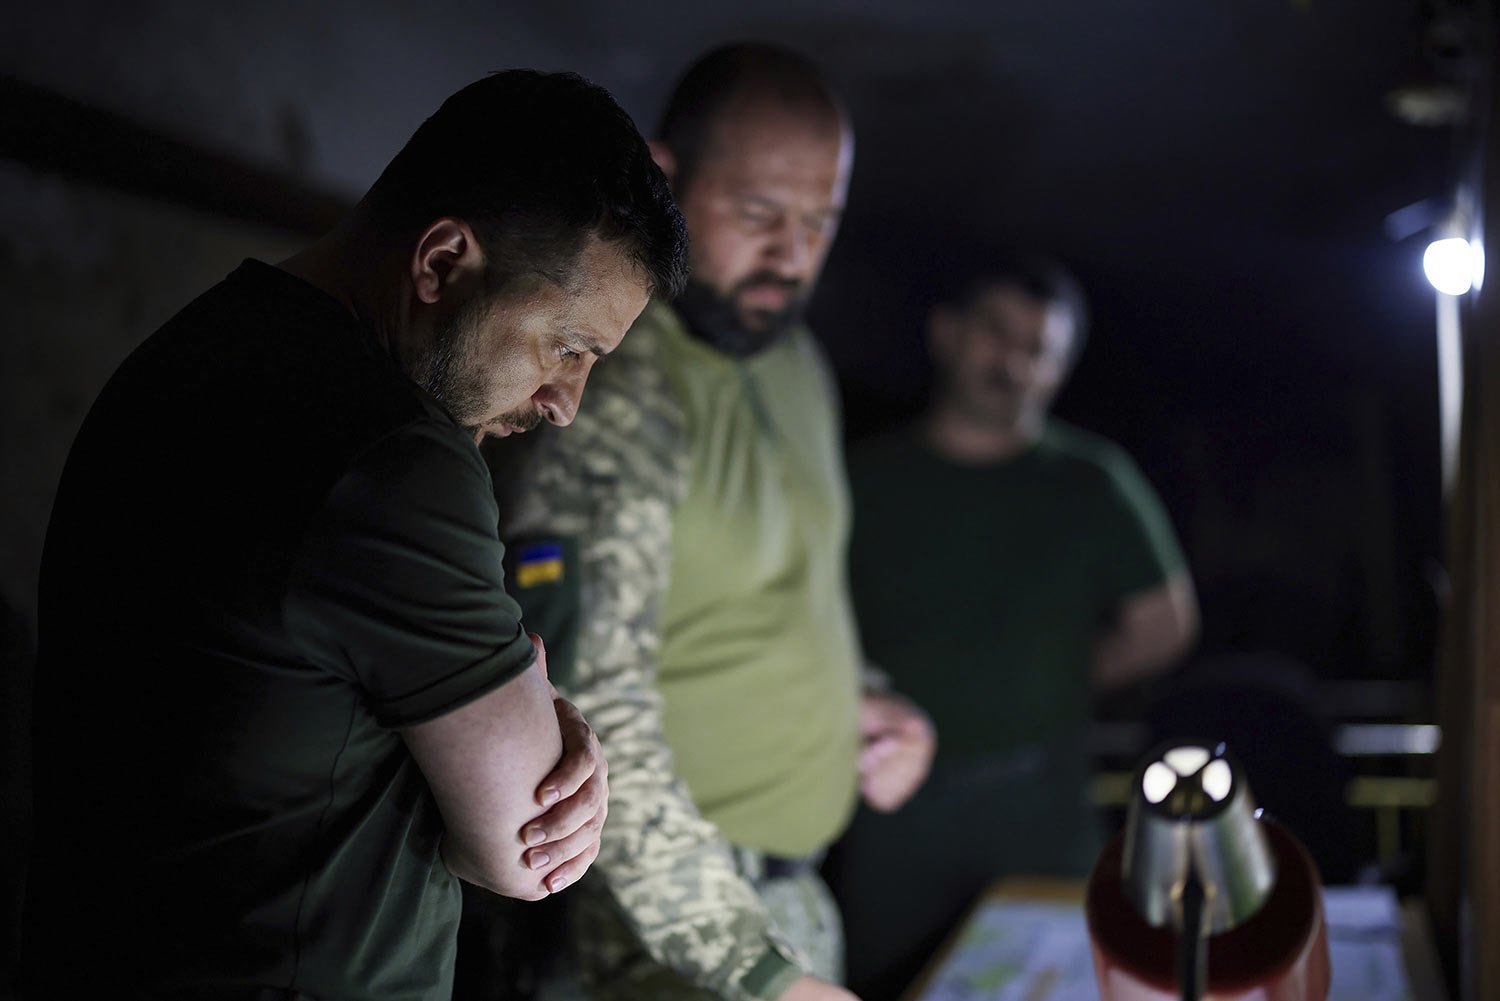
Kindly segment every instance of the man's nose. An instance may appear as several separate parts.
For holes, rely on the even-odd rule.
[[[1036,366],[1036,357],[1031,353],[1024,350],[1014,349],[1007,352],[1005,358],[1006,370],[1012,378],[1018,381],[1024,381],[1029,380]]]
[[[565,427],[572,423],[579,407],[588,372],[592,366],[589,362],[577,372],[549,381],[538,390],[534,398],[543,416],[553,425]]]
[[[810,268],[813,254],[810,237],[805,227],[786,219],[775,231],[768,255],[775,270],[784,277],[801,280],[805,279]]]

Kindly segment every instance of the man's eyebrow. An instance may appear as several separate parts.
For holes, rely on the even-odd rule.
[[[577,330],[568,329],[564,331],[568,338],[577,346],[601,358],[606,356],[610,353],[603,349],[596,339]]]
[[[755,206],[776,211],[783,211],[784,207],[781,202],[769,196],[754,192],[742,192],[736,196],[742,204],[754,204]]]

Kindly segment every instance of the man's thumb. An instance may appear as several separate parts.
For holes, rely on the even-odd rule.
[[[536,663],[539,667],[544,678],[548,678],[548,671],[545,647],[543,640],[537,633],[528,631],[527,635],[533,644],[537,652]]]

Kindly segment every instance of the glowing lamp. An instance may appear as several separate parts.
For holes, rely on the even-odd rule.
[[[1428,280],[1438,292],[1454,296],[1464,295],[1481,280],[1483,266],[1482,249],[1461,237],[1448,237],[1431,242],[1423,255],[1423,269]]]

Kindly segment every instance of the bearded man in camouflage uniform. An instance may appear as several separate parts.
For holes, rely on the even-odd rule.
[[[852,160],[852,136],[840,102],[809,62],[782,49],[743,45],[714,51],[688,70],[669,103],[653,153],[672,183],[691,236],[693,281],[676,303],[652,302],[615,354],[596,365],[590,395],[567,433],[494,449],[505,539],[513,545],[513,591],[549,648],[552,680],[589,717],[611,764],[611,808],[595,868],[568,900],[572,993],[620,1001],[716,998],[755,1001],[851,998],[839,986],[842,946],[837,910],[816,872],[821,853],[846,825],[859,794],[876,809],[894,809],[921,784],[935,741],[925,716],[896,695],[865,690],[844,572],[849,515],[835,387],[822,351],[799,321],[840,219]]]

